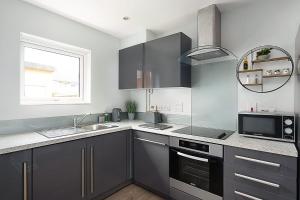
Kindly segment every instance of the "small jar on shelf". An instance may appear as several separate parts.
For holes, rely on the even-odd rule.
[[[245,57],[243,63],[243,70],[246,70],[244,71],[249,70],[248,60],[247,57]]]
[[[248,74],[246,78],[245,84],[250,84],[250,75]]]
[[[255,77],[254,83],[256,84],[260,84],[260,82],[258,74],[256,74]]]

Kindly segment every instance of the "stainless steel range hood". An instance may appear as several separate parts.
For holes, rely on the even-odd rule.
[[[230,51],[226,49],[221,47],[221,13],[215,4],[209,6],[198,11],[197,21],[198,31],[198,47],[195,48],[183,54],[180,59],[182,62],[194,65],[205,63],[218,62],[226,60],[231,60],[236,58]]]

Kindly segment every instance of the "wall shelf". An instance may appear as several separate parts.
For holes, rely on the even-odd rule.
[[[262,86],[264,84],[242,84],[245,86]]]
[[[253,60],[252,63],[256,63],[271,62],[276,61],[289,60],[289,57],[276,57],[278,58],[273,58],[262,60]]]
[[[271,78],[284,77],[288,77],[291,75],[289,74],[285,75],[273,75],[267,76],[263,76],[263,78]]]
[[[253,69],[249,70],[242,70],[237,72],[239,73],[243,73],[256,72],[260,71],[261,72],[264,70],[262,69]]]

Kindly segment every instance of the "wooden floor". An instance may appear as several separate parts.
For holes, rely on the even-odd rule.
[[[162,198],[157,196],[150,192],[145,190],[144,189],[133,184],[126,187],[109,197],[104,200],[163,200]]]

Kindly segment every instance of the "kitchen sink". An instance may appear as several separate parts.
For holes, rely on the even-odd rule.
[[[92,125],[81,126],[77,128],[71,127],[54,129],[50,129],[46,130],[38,131],[38,133],[48,138],[53,138],[65,136],[69,135],[73,135],[86,132],[101,130],[117,127],[119,126],[113,125],[94,124]]]
[[[93,124],[95,125],[90,125],[81,127],[81,129],[83,129],[89,131],[94,131],[106,129],[117,127],[119,126],[113,125],[109,125],[97,124]]]
[[[77,134],[80,133],[87,132],[86,130],[81,128],[68,127],[66,128],[50,129],[40,131],[36,131],[40,134],[48,138],[53,138],[60,137],[64,136]]]

